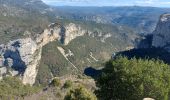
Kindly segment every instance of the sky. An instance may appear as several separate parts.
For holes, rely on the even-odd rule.
[[[57,6],[145,6],[160,7],[169,7],[170,9],[170,0],[43,0],[45,3],[50,5]]]

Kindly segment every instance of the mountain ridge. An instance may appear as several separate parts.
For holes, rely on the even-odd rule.
[[[130,6],[120,7],[75,7],[59,6],[61,7],[56,7],[58,15],[59,18],[63,18],[70,19],[78,20],[93,21],[99,23],[109,23],[113,24],[126,25],[132,28],[136,29],[136,30],[138,33],[151,34],[154,29],[155,29],[159,16],[164,13],[168,13],[169,12],[169,8],[165,8],[149,7]]]

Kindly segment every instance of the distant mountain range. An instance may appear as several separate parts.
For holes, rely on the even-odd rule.
[[[160,15],[165,13],[169,13],[170,12],[170,8],[165,8],[147,7],[130,6],[120,7],[73,7],[65,6],[63,7],[56,7],[58,18],[63,18],[76,20],[80,20],[93,21],[99,23],[106,23],[117,24],[126,25],[134,29],[139,33],[150,34],[155,28]]]

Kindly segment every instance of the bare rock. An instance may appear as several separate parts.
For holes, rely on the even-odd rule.
[[[86,32],[83,30],[82,30],[80,26],[76,26],[76,25],[72,23],[66,26],[65,27],[57,23],[51,23],[48,28],[44,30],[41,34],[37,35],[34,39],[30,38],[19,39],[12,41],[5,45],[0,45],[0,66],[3,66],[3,64],[6,66],[10,67],[14,70],[10,71],[13,77],[14,76],[20,74],[22,80],[24,84],[27,84],[34,85],[38,70],[37,67],[38,66],[41,59],[42,47],[50,42],[57,40],[62,41],[66,45],[72,40],[79,36],[83,36]]]
[[[155,47],[159,47],[164,48],[169,51],[170,51],[170,14],[165,14],[161,16],[156,28],[154,32],[152,33],[154,34],[153,39],[152,45]]]
[[[65,38],[64,43],[66,46],[69,42],[77,37],[82,36],[86,33],[88,33],[86,31],[81,29],[81,27],[76,25],[72,23],[68,24],[65,28]]]

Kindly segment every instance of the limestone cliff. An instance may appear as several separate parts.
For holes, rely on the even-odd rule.
[[[91,30],[89,30],[78,24],[70,23],[66,24],[65,26],[58,23],[52,23],[40,34],[36,34],[35,36],[31,36],[26,38],[19,39],[11,41],[6,44],[4,44],[0,45],[0,79],[1,77],[2,76],[9,75],[9,73],[13,76],[19,76],[22,80],[24,84],[34,84],[37,74],[38,70],[37,66],[39,66],[41,58],[42,48],[44,46],[49,43],[53,41],[60,41],[63,45],[67,45],[74,39],[80,36],[87,35],[90,37],[96,37],[96,40],[102,42],[100,43],[105,43],[107,39],[112,37],[114,33],[100,31],[100,30],[95,31]],[[68,56],[74,56],[70,49],[68,53],[63,49],[64,48],[58,47],[58,49],[60,52],[65,58],[74,68],[74,69],[78,70],[78,69],[68,58]],[[89,56],[88,61],[91,63],[89,59],[92,59],[97,62],[99,59],[94,56],[92,52],[90,52]],[[123,31],[123,37],[125,33]],[[115,39],[118,38],[115,35]],[[129,47],[127,49],[131,48],[133,47]]]
[[[72,40],[79,36],[83,36],[86,32],[87,33],[86,31],[81,29],[81,27],[76,25],[72,23],[68,24],[65,28],[66,32],[65,33],[65,39],[64,44],[66,45]]]
[[[30,85],[34,84],[38,69],[37,68],[41,59],[41,57],[42,47],[50,42],[57,40],[60,41],[66,45],[73,39],[74,39],[78,36],[81,36],[85,34],[85,31],[81,30],[81,28],[72,23],[66,26],[63,26],[57,23],[53,23],[46,29],[45,29],[43,33],[37,35],[34,39],[32,38],[16,39],[18,40],[10,41],[9,43],[0,45],[0,66],[6,66],[1,68],[0,72],[4,74],[3,75],[8,73],[5,67],[8,68],[12,69],[11,74],[15,74],[17,70],[18,74],[17,75],[21,76],[22,79],[24,84],[30,84]]]
[[[152,46],[157,47],[159,47],[164,48],[170,52],[170,14],[163,14],[160,18],[156,28],[154,32],[152,33],[154,34],[153,37]]]

